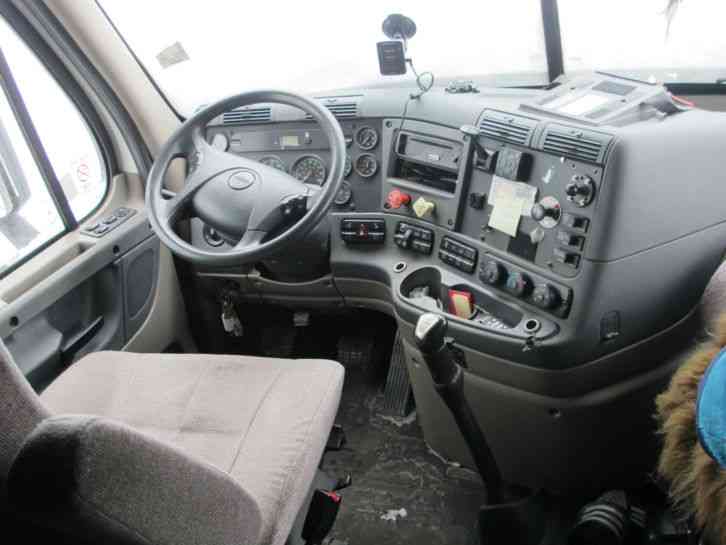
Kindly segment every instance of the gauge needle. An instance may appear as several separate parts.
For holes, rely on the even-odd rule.
[[[313,174],[313,172],[312,171],[308,171],[303,180],[304,183],[308,183],[308,181],[311,177]]]

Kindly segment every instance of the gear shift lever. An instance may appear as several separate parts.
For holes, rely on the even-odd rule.
[[[505,496],[505,489],[498,466],[484,435],[464,394],[464,372],[455,359],[451,348],[445,337],[448,325],[446,317],[433,313],[426,313],[419,318],[414,333],[415,340],[430,371],[436,389],[450,410],[470,450],[478,470],[486,486],[488,503],[479,509],[479,522],[480,542],[484,545],[499,545],[504,542],[513,545],[543,545],[547,527],[546,502],[544,495],[539,492],[522,496],[512,490]]]
[[[426,313],[419,318],[414,333],[417,344],[430,371],[435,387],[452,413],[463,436],[470,450],[478,470],[487,487],[487,498],[489,504],[498,504],[503,500],[501,475],[488,443],[472,411],[464,394],[464,376],[461,366],[455,361],[451,348],[444,337],[448,326],[446,318],[435,313]]]

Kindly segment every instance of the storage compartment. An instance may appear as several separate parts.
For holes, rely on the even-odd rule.
[[[443,312],[453,320],[458,320],[483,329],[519,338],[545,338],[557,332],[556,324],[537,315],[528,313],[524,310],[505,301],[496,295],[476,286],[462,282],[454,277],[443,277],[440,269],[432,267],[424,267],[410,273],[401,283],[400,292],[405,299],[423,312]],[[450,289],[471,294],[473,313],[467,318],[458,316],[452,311],[450,299]]]

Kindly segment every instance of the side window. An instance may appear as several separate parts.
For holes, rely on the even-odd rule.
[[[4,85],[0,97],[0,277],[63,234],[73,229],[100,205],[108,190],[109,176],[95,137],[73,102],[36,56],[5,21],[0,18],[0,47],[10,78],[3,77]],[[38,137],[34,142],[30,132]],[[19,108],[28,115],[20,115]]]

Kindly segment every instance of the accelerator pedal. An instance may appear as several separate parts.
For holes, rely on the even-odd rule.
[[[410,381],[405,361],[403,345],[399,331],[397,331],[394,340],[389,369],[384,392],[384,405],[383,412],[391,416],[404,417],[408,416],[414,407],[414,399]]]
[[[297,333],[297,328],[289,326],[277,325],[273,325],[262,330],[260,345],[260,350],[262,355],[267,357],[288,358],[294,357],[293,355]]]
[[[338,360],[346,370],[357,368],[366,371],[370,371],[374,365],[375,353],[375,340],[372,335],[367,336],[357,335],[347,335],[340,338],[337,346]]]

